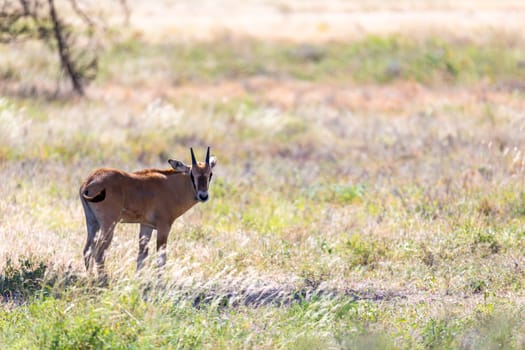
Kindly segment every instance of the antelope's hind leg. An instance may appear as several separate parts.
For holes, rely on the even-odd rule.
[[[107,277],[104,264],[105,264],[105,253],[107,249],[111,243],[113,236],[115,227],[118,221],[116,220],[106,225],[102,225],[100,234],[99,234],[94,243],[94,257],[97,269],[98,278],[103,284],[107,284]]]
[[[91,261],[93,256],[94,248],[94,243],[95,237],[97,233],[100,229],[100,225],[96,217],[91,209],[87,203],[82,199],[82,203],[86,219],[87,235],[86,243],[83,250],[83,255],[86,268],[87,271],[90,271],[91,265]]]
[[[148,244],[152,235],[153,228],[150,227],[142,224],[140,225],[139,242],[139,251],[137,259],[137,271],[139,271],[144,265],[144,260],[147,258],[148,254]]]

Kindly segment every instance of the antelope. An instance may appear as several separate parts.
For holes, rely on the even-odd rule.
[[[215,156],[210,157],[210,147],[208,147],[205,162],[197,162],[192,148],[190,148],[192,163],[191,167],[178,160],[168,159],[171,169],[147,169],[129,173],[118,169],[102,168],[93,171],[82,184],[79,192],[85,216],[87,229],[87,239],[83,252],[84,261],[87,271],[91,270],[93,258],[95,262],[98,276],[105,282],[106,276],[104,267],[105,253],[112,240],[115,227],[118,223],[140,223],[139,240],[139,250],[137,260],[137,272],[143,267],[148,254],[148,246],[153,230],[157,230],[157,264],[159,268],[166,264],[166,246],[171,227],[175,220],[199,202],[205,202],[209,199],[208,190],[212,175],[212,171],[217,161]]]

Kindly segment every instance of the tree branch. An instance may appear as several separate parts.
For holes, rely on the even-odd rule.
[[[48,0],[49,8],[49,13],[53,26],[53,30],[56,42],[57,42],[58,50],[61,64],[70,78],[74,89],[78,94],[83,95],[84,91],[80,78],[75,70],[74,65],[69,54],[69,48],[66,42],[66,39],[64,31],[55,9],[54,0]]]

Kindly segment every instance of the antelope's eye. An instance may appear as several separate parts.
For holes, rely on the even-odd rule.
[[[213,173],[210,173],[209,180],[210,181],[211,181]]]

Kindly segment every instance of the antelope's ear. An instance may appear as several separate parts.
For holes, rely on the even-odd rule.
[[[210,167],[212,168],[216,165],[217,161],[217,158],[215,156],[211,156],[210,159]]]
[[[185,164],[181,161],[171,159],[167,160],[174,170],[186,173],[189,173],[190,169],[190,167]]]

